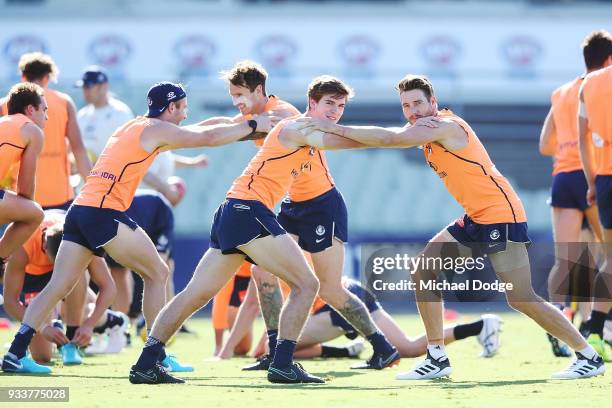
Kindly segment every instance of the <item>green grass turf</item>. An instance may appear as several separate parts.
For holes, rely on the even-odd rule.
[[[353,360],[344,359],[304,361],[305,368],[315,374],[323,376],[328,382],[324,385],[307,385],[289,386],[268,384],[263,372],[241,372],[240,367],[252,360],[248,358],[237,358],[221,362],[205,361],[211,356],[213,348],[213,335],[210,320],[194,319],[188,323],[199,335],[180,335],[168,351],[176,354],[180,361],[194,364],[196,372],[182,375],[188,382],[181,385],[139,386],[131,385],[127,378],[129,368],[138,356],[142,343],[139,338],[134,339],[132,347],[120,354],[91,357],[81,366],[64,367],[56,365],[52,376],[42,377],[6,375],[0,374],[0,386],[67,386],[70,390],[70,403],[53,403],[53,408],[62,406],[118,408],[123,407],[186,407],[190,406],[213,407],[321,407],[401,406],[492,407],[573,407],[584,406],[597,407],[610,406],[611,374],[593,379],[574,381],[549,380],[551,373],[565,367],[571,360],[552,357],[545,334],[528,319],[517,314],[503,314],[502,347],[498,355],[490,359],[479,359],[480,348],[474,338],[463,340],[447,347],[455,371],[450,379],[424,382],[397,381],[393,378],[397,372],[407,370],[415,363],[416,359],[403,359],[399,369],[388,369],[381,372],[352,371],[349,367]],[[408,315],[397,318],[403,328],[413,336],[422,331],[422,325],[417,315]],[[0,331],[0,344],[4,344],[13,337],[14,329]],[[1,404],[0,406],[43,406],[47,404]],[[261,323],[257,322],[257,333],[261,333]],[[466,321],[474,316],[464,316],[459,319]],[[369,349],[361,356],[368,357]]]

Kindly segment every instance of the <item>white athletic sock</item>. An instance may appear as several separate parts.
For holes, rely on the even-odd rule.
[[[446,358],[446,354],[444,345],[429,345],[428,344],[427,349],[430,355],[436,360],[440,360],[440,359],[444,360]]]
[[[598,354],[594,348],[591,345],[587,344],[587,347],[584,348],[580,350],[576,350],[579,352],[584,356],[590,359],[592,359],[599,355]]]

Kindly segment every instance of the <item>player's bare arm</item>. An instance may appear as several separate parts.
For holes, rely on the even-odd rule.
[[[92,280],[98,286],[99,290],[94,308],[90,316],[85,319],[75,334],[73,341],[77,344],[85,346],[89,343],[93,334],[93,330],[96,324],[104,314],[106,310],[114,300],[116,293],[116,286],[104,259],[100,257],[94,256],[89,264],[88,269]]]
[[[306,134],[316,134],[316,131],[325,132],[326,135],[331,133],[373,147],[413,147],[436,141],[450,150],[456,150],[464,147],[467,143],[466,133],[460,126],[449,120],[438,118],[434,120],[430,118],[423,118],[418,120],[414,124],[399,128],[395,127],[359,126],[346,126],[334,124],[329,122],[311,119],[303,121],[306,126],[301,131],[307,130]]]
[[[12,254],[10,259],[7,264],[3,280],[4,309],[10,316],[18,321],[22,321],[25,311],[25,307],[20,300],[20,295],[22,291],[25,277],[25,269],[29,260],[26,251],[21,247]]]
[[[70,97],[66,96],[67,102],[68,121],[67,124],[66,134],[70,144],[70,147],[74,156],[77,170],[84,180],[88,176],[92,168],[92,164],[90,160],[83,142],[77,119],[77,112],[74,103]]]
[[[552,107],[546,117],[541,131],[539,143],[539,150],[542,155],[549,156],[553,156],[555,152],[557,144],[556,133],[556,129],[554,121],[553,112]]]
[[[593,205],[596,201],[595,191],[595,180],[596,172],[590,146],[590,141],[587,136],[589,127],[588,122],[588,118],[584,102],[583,91],[584,83],[580,90],[579,95],[578,121],[579,141],[579,145],[580,157],[582,165],[588,185],[587,196],[587,201],[589,205]]]
[[[300,122],[295,122],[284,127],[279,134],[279,140],[286,148],[293,149],[308,146],[315,147],[322,150],[333,150],[363,148],[372,147],[354,140],[332,133],[312,131],[308,129],[306,130],[300,130]]]
[[[21,159],[17,188],[17,192],[19,195],[29,199],[33,199],[35,188],[35,177],[38,159],[43,147],[44,139],[44,135],[42,131],[38,126],[31,124],[25,124],[22,129],[22,135],[27,144]]]
[[[193,125],[179,127],[170,123],[161,122],[145,130],[141,138],[141,142],[144,149],[148,151],[152,151],[159,147],[163,150],[170,150],[174,149],[206,146],[211,147],[219,146],[241,140],[247,140],[254,132],[269,132],[273,125],[275,118],[263,115],[252,119],[256,122],[256,127],[252,128],[249,121],[235,124],[223,124],[207,126]]]

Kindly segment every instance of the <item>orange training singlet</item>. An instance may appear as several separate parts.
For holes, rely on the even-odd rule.
[[[236,179],[225,197],[246,200],[256,200],[261,202],[272,211],[275,206],[287,193],[294,179],[298,177],[301,173],[309,171],[312,166],[312,161],[316,159],[318,152],[316,148],[308,146],[291,149],[286,148],[279,142],[278,138],[281,131],[287,124],[291,123],[292,119],[287,119],[276,125],[265,139],[264,144],[248,165],[241,175]]]
[[[578,104],[579,98],[578,93],[584,77],[579,77],[572,81],[565,84],[554,91],[551,97],[553,116],[556,133],[556,150],[554,156],[553,175],[563,172],[570,172],[582,169],[578,144],[578,124],[577,120]]]
[[[22,114],[11,115],[0,117],[0,179],[10,176],[15,169],[18,170],[21,158],[26,146],[22,137],[21,132],[22,127],[27,123],[33,123],[29,118]]]
[[[36,175],[35,201],[44,206],[51,206],[63,204],[74,198],[74,191],[69,182],[70,174],[70,166],[68,156],[67,135],[68,113],[68,101],[57,92],[50,89],[45,89],[45,96],[48,106],[48,120],[44,129],[45,140],[43,149],[39,157]]]
[[[462,119],[446,109],[438,112],[438,117],[450,119],[462,127],[468,136],[468,146],[451,152],[438,143],[428,143],[423,148],[425,158],[429,165],[442,179],[448,190],[458,203],[462,206],[466,213],[474,222],[482,224],[511,223],[526,222],[526,215],[521,201],[505,177],[496,169],[484,147],[470,126]]]
[[[32,235],[23,245],[23,247],[28,257],[28,263],[25,269],[26,273],[32,275],[41,275],[53,270],[53,265],[46,253],[43,244],[45,231],[50,227],[57,224],[63,224],[65,219],[65,214],[54,211],[52,212],[45,212],[44,219]]]
[[[141,116],[129,121],[115,131],[107,143],[74,203],[78,205],[107,208],[125,212],[131,205],[136,189],[153,161],[159,152],[159,147],[150,153],[144,150],[140,143],[141,133],[148,127],[152,125],[152,119]]]
[[[588,119],[589,127],[592,132],[592,138],[596,159],[598,175],[612,175],[612,111],[611,107],[612,95],[612,66],[590,73],[585,79],[583,87],[583,97]]]

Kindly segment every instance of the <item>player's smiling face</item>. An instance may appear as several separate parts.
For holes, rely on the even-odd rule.
[[[422,117],[433,116],[437,110],[437,104],[435,96],[431,96],[430,101],[421,89],[415,89],[400,93],[400,97],[403,113],[405,117],[410,123],[414,123],[418,119]]]
[[[261,90],[261,85],[258,85],[252,93],[248,87],[238,86],[229,83],[229,92],[234,106],[239,110],[242,115],[255,114],[262,113],[260,112],[255,112],[254,108],[261,105],[260,100],[263,96],[263,92]]]
[[[314,118],[328,120],[336,123],[341,119],[346,105],[347,99],[345,96],[340,97],[333,95],[325,95],[317,102],[312,99],[309,100],[309,115]]]

